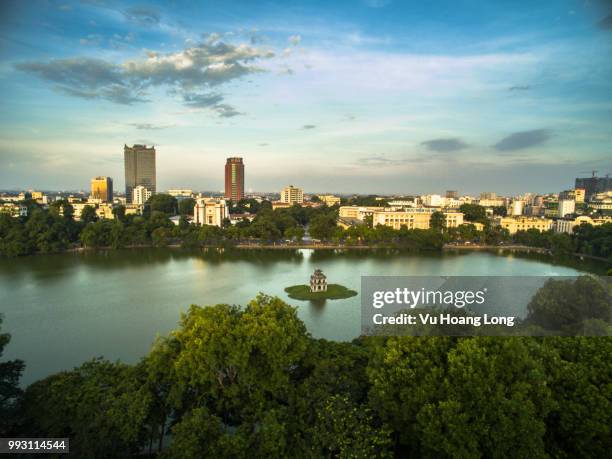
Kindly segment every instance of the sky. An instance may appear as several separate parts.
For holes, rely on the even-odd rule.
[[[557,192],[573,186],[574,177],[612,172],[612,0],[475,1],[471,0],[430,1],[366,0],[309,1],[197,1],[131,2],[116,0],[1,1],[0,13],[0,189],[87,190],[92,176],[112,176],[116,190],[123,190],[123,145],[141,143],[157,146],[157,189],[222,190],[225,158],[243,156],[247,190],[277,191],[290,183],[308,192],[422,194],[457,190],[462,194],[490,191],[506,194]]]

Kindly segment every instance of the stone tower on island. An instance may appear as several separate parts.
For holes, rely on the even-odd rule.
[[[323,292],[327,291],[327,280],[321,269],[316,269],[311,276],[310,281],[310,292]]]

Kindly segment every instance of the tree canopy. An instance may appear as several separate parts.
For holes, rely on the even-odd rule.
[[[71,452],[78,457],[126,457],[145,453],[167,458],[236,457],[326,457],[349,458],[390,457],[603,457],[607,454],[612,412],[610,408],[612,381],[609,360],[612,343],[608,338],[446,337],[363,337],[351,342],[334,342],[311,338],[295,309],[277,298],[261,294],[244,306],[221,304],[204,307],[192,305],[182,317],[177,330],[157,340],[149,353],[135,366],[95,359],[74,369],[52,375],[29,386],[23,395],[14,386],[22,366],[7,379],[11,384],[14,410],[6,411],[10,435],[71,437]]]

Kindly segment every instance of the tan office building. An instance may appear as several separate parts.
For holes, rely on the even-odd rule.
[[[508,230],[510,234],[514,234],[519,231],[526,231],[530,229],[535,229],[541,232],[548,231],[552,226],[553,221],[551,219],[534,217],[504,217],[497,220],[499,226]]]
[[[138,144],[131,147],[124,145],[125,188],[125,193],[128,204],[132,201],[134,187],[142,186],[148,189],[152,194],[156,194],[156,148]]]
[[[90,198],[100,200],[100,202],[113,202],[113,180],[109,177],[101,177],[94,177],[91,181],[91,191]]]
[[[373,213],[373,226],[382,225],[391,227],[397,230],[404,226],[408,229],[429,229],[430,225],[431,215],[435,212],[431,209],[418,208],[405,211],[394,211],[380,210]],[[463,213],[459,212],[444,212],[446,228],[453,228],[463,224]]]

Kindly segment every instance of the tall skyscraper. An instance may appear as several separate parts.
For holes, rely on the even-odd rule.
[[[113,180],[109,177],[100,176],[98,177],[94,177],[91,181],[91,198],[95,199],[99,199],[104,202],[113,202]]]
[[[129,147],[125,144],[124,149],[125,175],[125,190],[127,202],[132,202],[132,197],[133,189],[138,186],[142,186],[148,189],[151,193],[155,194],[156,190],[156,152],[154,147],[148,147],[145,145],[133,145],[133,147]]]
[[[243,159],[240,157],[231,157],[227,159],[225,167],[225,198],[234,202],[238,201],[244,197],[244,168]]]

